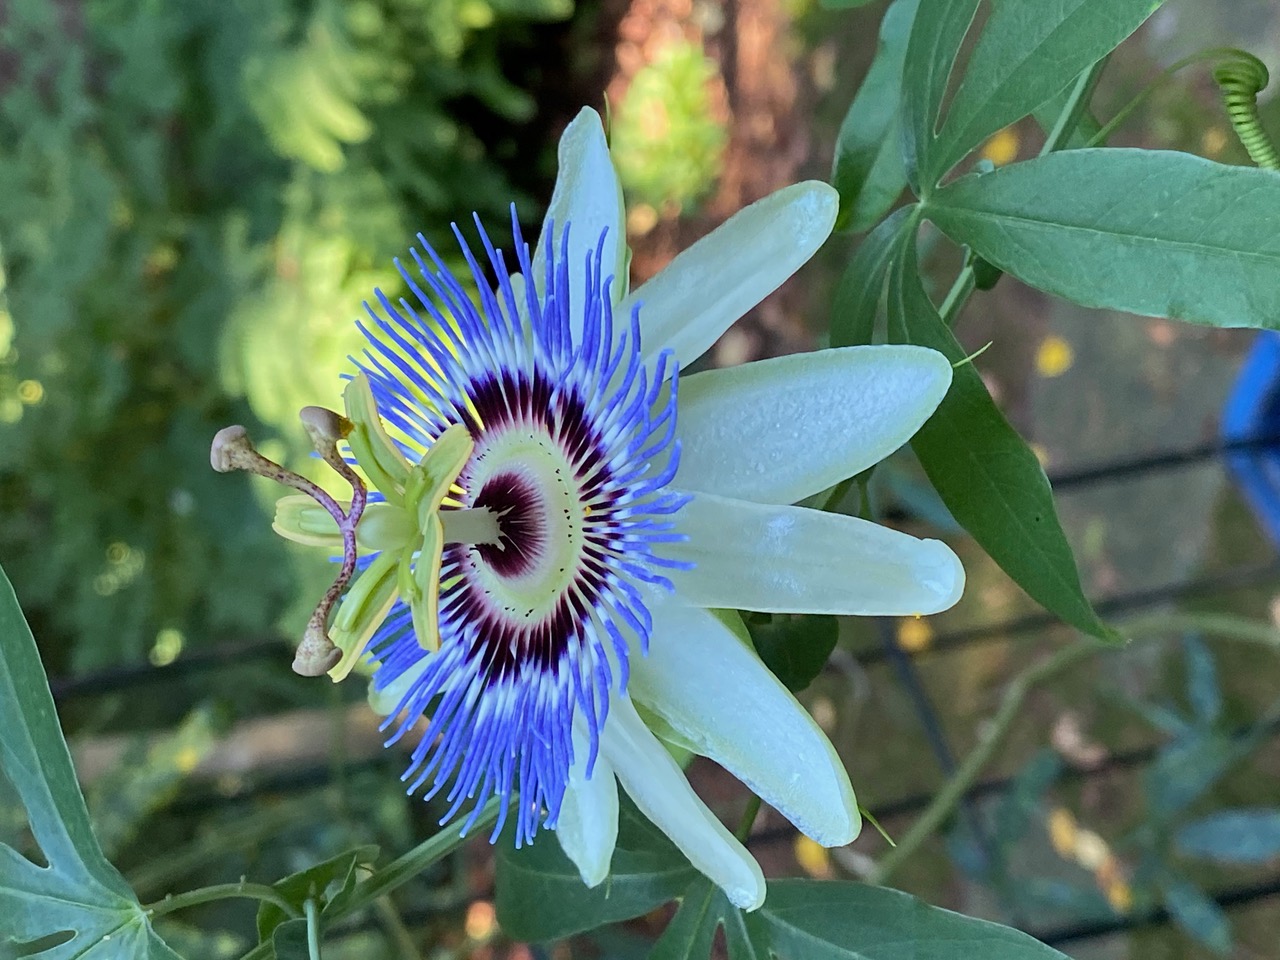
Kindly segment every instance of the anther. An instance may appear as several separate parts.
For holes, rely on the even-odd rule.
[[[257,453],[248,437],[246,428],[240,425],[233,425],[222,429],[215,436],[211,446],[210,458],[212,467],[215,471],[225,473],[240,469],[246,469]]]
[[[312,441],[318,448],[321,443],[334,444],[348,436],[354,427],[353,423],[345,417],[335,412],[319,406],[308,406],[301,409],[299,417]]]
[[[342,650],[332,642],[328,632],[330,614],[356,570],[356,528],[367,501],[367,488],[338,451],[337,443],[351,432],[353,425],[347,418],[321,407],[305,407],[299,415],[317,453],[351,484],[353,493],[350,511],[344,511],[334,499],[312,482],[265,457],[257,451],[243,425],[227,426],[215,435],[209,452],[212,469],[223,473],[242,470],[279,482],[311,497],[331,515],[343,535],[344,556],[338,575],[315,609],[295,653],[293,669],[302,676],[322,676],[342,659]]]

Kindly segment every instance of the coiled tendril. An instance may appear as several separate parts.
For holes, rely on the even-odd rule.
[[[1229,119],[1238,137],[1257,167],[1280,171],[1280,155],[1261,124],[1256,96],[1269,83],[1269,74],[1264,64],[1256,57],[1243,51],[1235,50],[1231,58],[1214,68],[1213,77],[1221,90]]]

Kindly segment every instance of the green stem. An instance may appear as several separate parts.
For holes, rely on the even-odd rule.
[[[442,830],[355,885],[348,893],[338,895],[326,905],[325,918],[329,923],[374,904],[385,895],[398,888],[459,847],[469,838],[455,827]],[[494,797],[482,809],[472,826],[473,831],[480,832],[496,821],[501,802]],[[272,956],[270,943],[261,943],[244,955],[240,960],[263,960]],[[297,917],[297,911],[288,907],[290,917]],[[277,896],[270,887],[265,889]]]
[[[1165,83],[1184,68],[1199,63],[1238,57],[1240,51],[1234,48],[1212,48],[1183,58],[1161,72],[1154,80],[1126,105],[1087,142],[1086,147],[1093,147],[1105,142],[1110,135],[1137,109],[1142,105]]]
[[[738,826],[735,832],[735,836],[741,843],[745,844],[761,808],[762,802],[761,798],[753,793],[750,797]]]
[[[1049,132],[1039,155],[1044,156],[1063,147],[1077,127],[1092,98],[1101,75],[1109,59],[1109,54],[1080,75],[1054,125]]]
[[[1059,650],[1048,659],[1022,672],[1009,684],[999,710],[981,740],[901,839],[878,863],[870,879],[871,884],[884,884],[902,865],[948,818],[1004,742],[1031,690],[1049,678],[1105,648],[1100,641],[1090,638],[1077,641]]]
[[[394,955],[404,960],[421,960],[421,956],[410,932],[389,897],[382,897],[375,902],[374,909],[382,924],[385,934],[394,947]]]
[[[240,898],[253,899],[274,904],[292,918],[299,917],[296,909],[276,888],[263,884],[241,882],[208,886],[175,895],[170,895],[144,908],[150,917],[159,917],[184,908],[218,900]]]
[[[1050,131],[1040,152],[1040,157],[1062,148],[1075,130],[1088,107],[1102,72],[1109,58],[1105,57],[1080,75]],[[969,252],[962,267],[939,310],[943,323],[952,328],[961,310],[976,287],[976,278],[973,263],[973,254]]]
[[[958,316],[965,303],[975,289],[976,280],[974,267],[966,256],[966,263],[958,275],[939,310],[940,315],[944,323],[949,327],[953,327]]]
[[[335,919],[370,905],[383,896],[396,889],[463,844],[468,837],[462,836],[455,826],[442,830],[357,884],[347,895],[336,898],[328,908],[328,919]],[[496,821],[502,802],[493,797],[484,807],[472,827],[473,832],[481,832]]]
[[[174,882],[192,874],[206,865],[213,857],[231,851],[256,847],[265,839],[277,834],[285,828],[298,823],[305,807],[315,808],[315,801],[293,802],[259,811],[167,853],[164,859],[147,863],[129,876],[132,888],[140,894],[172,888]],[[329,805],[327,793],[322,804],[326,809]]]
[[[1063,648],[1048,659],[1023,671],[1008,686],[1003,702],[979,744],[942,788],[896,846],[882,858],[871,878],[871,882],[882,884],[948,819],[1007,737],[1031,689],[1064,670],[1097,653],[1113,652],[1119,649],[1087,637]],[[1269,625],[1229,615],[1192,613],[1188,614],[1157,614],[1129,621],[1119,629],[1134,642],[1196,630],[1225,639],[1268,646],[1280,654],[1280,631]]]
[[[1119,628],[1121,632],[1136,640],[1144,639],[1161,634],[1173,634],[1196,631],[1229,640],[1246,643],[1253,643],[1272,648],[1280,654],[1280,631],[1272,625],[1228,614],[1202,613],[1172,613],[1168,614],[1155,614],[1129,620]]]
[[[309,960],[321,960],[319,920],[319,912],[315,898],[308,898],[304,904],[304,908],[307,925],[307,933],[308,955]]]

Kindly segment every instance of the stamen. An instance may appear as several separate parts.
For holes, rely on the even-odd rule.
[[[367,501],[367,488],[338,452],[337,443],[351,432],[353,425],[347,418],[320,407],[304,407],[299,415],[317,453],[352,486],[351,508],[346,511],[323,490],[312,482],[263,456],[257,451],[243,426],[236,425],[225,428],[216,434],[211,446],[211,466],[218,472],[246,471],[288,486],[312,498],[330,514],[342,535],[343,559],[337,576],[312,613],[296,651],[292,667],[297,674],[310,677],[323,676],[342,660],[342,650],[333,643],[328,631],[330,614],[354,574],[356,565],[356,530]]]

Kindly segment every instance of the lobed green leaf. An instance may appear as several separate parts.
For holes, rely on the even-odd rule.
[[[106,860],[92,831],[89,815],[78,785],[37,648],[6,575],[0,570],[0,755],[0,772],[15,788],[26,811],[32,834],[48,866],[42,868],[8,845],[0,844],[0,946],[30,943],[59,934],[73,934],[38,954],[44,960],[109,960],[119,957],[179,960],[151,929],[150,920],[117,870]]]
[[[771,883],[764,908],[744,918],[758,956],[792,960],[954,960],[960,956],[986,960],[1065,960],[1064,955],[1018,930],[935,907],[901,891],[847,882],[819,882],[800,880],[785,880]]]
[[[1072,84],[1079,74],[1107,55],[1136,30],[1158,7],[1163,0],[996,0],[948,111],[921,177],[927,186],[939,181],[951,167],[998,130],[1032,113],[1036,108]]]
[[[914,222],[909,219],[916,208],[902,207],[883,221],[864,239],[839,280],[833,302],[830,338],[833,347],[867,344],[872,342],[876,318],[889,268],[900,241],[900,233],[909,226],[914,230]]]
[[[1024,282],[1080,304],[1224,327],[1280,328],[1280,173],[1223,165],[1184,153],[1130,149],[1067,150],[1005,167],[984,175],[965,177],[937,191],[924,207],[924,215],[956,241]]]
[[[900,891],[854,883],[801,880],[771,881],[765,904],[756,912],[744,913],[733,906],[706,879],[698,879],[684,895],[681,907],[649,956],[649,960],[702,960],[709,955],[717,929],[723,927],[730,960],[949,960],[962,956],[987,960],[1065,960],[1064,955],[1017,930],[938,908]]]
[[[906,50],[902,81],[903,158],[909,184],[917,195],[922,195],[922,186],[932,187],[934,182],[930,177],[938,165],[933,156],[936,126],[947,85],[960,45],[969,29],[980,0],[920,0]]]
[[[1237,764],[1254,751],[1265,736],[1256,729],[1244,737],[1233,737],[1214,731],[1195,730],[1189,737],[1174,741],[1162,748],[1156,759],[1143,773],[1148,802],[1153,818],[1160,822],[1167,822],[1203,797]]]
[[[882,218],[905,188],[907,180],[902,157],[899,103],[907,42],[920,0],[894,0],[885,13],[881,23],[877,53],[865,78],[850,106],[839,130],[833,163],[831,182],[841,196],[835,229],[867,230]]]
[[[911,444],[932,484],[954,517],[1013,580],[1041,605],[1076,628],[1104,640],[1116,641],[1120,638],[1098,618],[1083,592],[1072,553],[1058,519],[1049,482],[1036,456],[998,410],[972,363],[962,363],[966,354],[929,299],[919,280],[913,233],[907,233],[889,282],[889,332],[891,341],[932,347],[957,364],[952,386],[936,412],[914,437]]]

